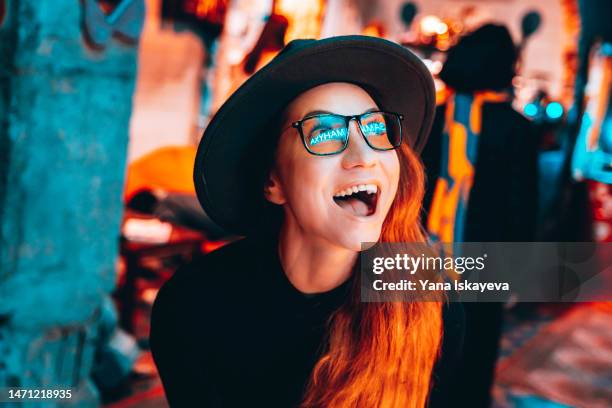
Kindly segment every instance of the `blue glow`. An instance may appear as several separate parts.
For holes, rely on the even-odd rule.
[[[362,126],[362,130],[369,135],[381,135],[386,133],[386,127],[384,122],[373,122],[369,123]]]
[[[527,116],[531,117],[535,117],[537,115],[538,111],[538,110],[537,106],[533,103],[528,103],[524,108],[524,112]]]
[[[546,110],[546,114],[549,118],[554,119],[558,119],[562,117],[563,115],[564,109],[562,105],[558,102],[552,102],[547,105]]]
[[[315,145],[323,142],[336,140],[340,140],[345,141],[347,137],[347,130],[344,126],[344,128],[334,129],[327,129],[320,133],[310,138],[310,145]]]

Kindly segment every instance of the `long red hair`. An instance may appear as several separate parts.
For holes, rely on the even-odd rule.
[[[310,407],[420,408],[426,405],[431,385],[432,370],[440,349],[442,334],[442,320],[441,301],[361,303],[359,279],[354,279],[349,299],[330,317],[326,349],[314,368],[303,398],[302,407]],[[397,151],[400,163],[400,177],[398,191],[383,226],[380,241],[385,242],[423,242],[425,238],[419,219],[424,190],[424,172],[420,161],[408,146],[403,145]]]

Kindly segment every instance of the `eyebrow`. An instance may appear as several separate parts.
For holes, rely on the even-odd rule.
[[[314,110],[305,114],[302,118],[304,118],[317,115],[326,114],[344,116],[346,115],[341,115],[334,112],[329,111],[325,110]],[[380,109],[378,108],[369,108],[369,109],[360,114],[364,114],[372,112],[377,111]]]

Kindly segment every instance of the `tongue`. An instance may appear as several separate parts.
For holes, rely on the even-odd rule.
[[[367,216],[369,212],[368,206],[362,201],[356,198],[352,198],[345,200],[339,200],[338,203],[339,206],[348,211],[354,215],[361,216]]]

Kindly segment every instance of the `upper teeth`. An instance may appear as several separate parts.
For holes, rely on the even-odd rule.
[[[341,197],[349,195],[356,193],[360,191],[365,191],[370,194],[374,194],[378,192],[378,187],[373,184],[361,184],[352,186],[340,191],[336,192],[333,197]]]

